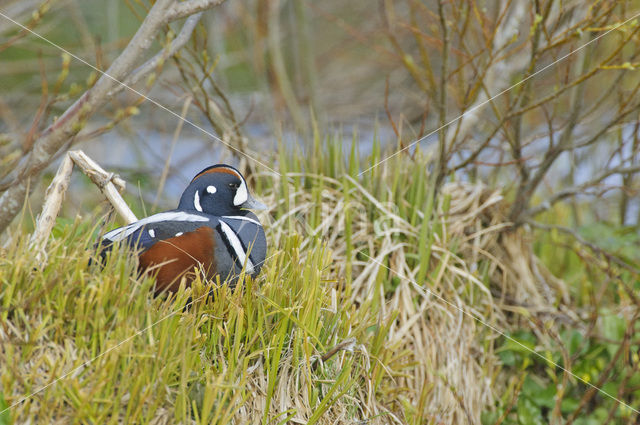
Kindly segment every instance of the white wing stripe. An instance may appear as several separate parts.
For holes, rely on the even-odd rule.
[[[244,265],[246,259],[246,272],[252,275],[254,271],[254,267],[250,259],[251,258],[247,258],[246,253],[243,248],[241,243],[237,236],[231,228],[223,221],[219,219],[220,226],[222,231],[234,250],[238,258],[240,263]]]
[[[180,211],[181,212],[165,212],[156,214],[138,221],[127,226],[116,229],[104,234],[103,239],[108,239],[115,242],[125,239],[143,226],[148,224],[169,221],[191,221],[204,222],[209,221],[209,219],[199,215],[191,214]]]
[[[260,222],[251,218],[244,216],[221,216],[224,218],[238,220],[242,220],[250,222],[262,227]]]

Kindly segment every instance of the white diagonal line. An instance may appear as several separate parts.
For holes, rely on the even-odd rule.
[[[209,295],[210,290],[206,290],[204,294],[188,303],[186,303],[184,307],[165,316],[116,344],[116,345],[100,353],[99,354],[52,381],[48,384],[43,386],[26,396],[15,402],[1,411],[0,410],[0,415],[50,387],[93,362],[102,357],[110,352],[115,350],[127,342],[150,329],[159,323],[171,317],[177,313],[182,312],[187,307],[197,301]],[[256,265],[260,265],[274,256],[278,255],[278,251],[276,253],[266,258]]]
[[[436,298],[440,301],[456,309],[479,323],[518,345],[541,359],[549,364],[558,368],[580,381],[586,385],[591,387],[611,399],[628,408],[634,412],[640,415],[640,410],[635,409],[623,401],[611,394],[589,382],[567,369],[549,359],[541,354],[518,341],[497,328],[471,313],[440,296],[428,288],[422,287],[413,280],[392,269],[364,252],[360,251],[359,253],[367,257],[372,261],[390,271],[397,276],[410,282],[414,288],[423,296],[430,295]]]
[[[173,111],[123,82],[115,78],[78,56],[74,54],[52,41],[39,34],[8,16],[0,9],[0,16],[1,16],[19,27],[53,46],[105,76],[136,94],[142,97],[151,103],[202,132],[217,141],[223,144],[237,153],[246,157],[257,163],[279,176],[282,175],[262,162],[224,141],[216,135]]]
[[[627,23],[639,17],[640,17],[640,12],[625,21],[615,26],[603,33],[549,64],[525,78],[486,100],[466,111],[457,117],[439,127],[385,158],[358,174],[360,176],[411,147],[461,119],[467,115],[482,107],[493,100],[525,82],[548,69],[554,66],[565,59],[584,48],[610,33],[616,30]]]

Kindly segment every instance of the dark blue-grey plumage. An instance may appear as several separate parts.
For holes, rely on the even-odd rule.
[[[243,268],[247,274],[254,276],[258,274],[266,257],[267,245],[264,231],[257,217],[247,208],[260,209],[265,207],[250,196],[244,177],[234,168],[223,164],[207,168],[196,175],[181,197],[178,209],[155,214],[124,227],[113,230],[103,236],[102,247],[108,247],[115,242],[121,242],[140,250],[140,269],[157,268],[157,282],[161,289],[173,290],[179,277],[197,267],[206,272],[208,278],[219,277],[234,284]]]

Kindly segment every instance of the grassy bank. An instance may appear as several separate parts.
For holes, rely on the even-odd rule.
[[[266,228],[270,249],[262,275],[232,291],[222,284],[210,299],[202,281],[169,297],[152,297],[152,277],[136,277],[134,263],[125,252],[114,252],[103,269],[88,265],[104,212],[97,209],[72,222],[61,220],[49,244],[47,265],[43,268],[28,247],[28,235],[19,235],[0,258],[1,403],[8,406],[46,387],[0,416],[0,423],[311,423],[488,423],[601,423],[609,417],[618,422],[632,421],[636,414],[530,351],[535,351],[632,406],[637,406],[640,384],[635,333],[637,277],[629,251],[605,255],[557,231],[510,227],[505,218],[511,196],[478,184],[449,181],[436,195],[427,172],[429,161],[418,152],[411,158],[400,154],[360,177],[357,172],[384,157],[377,147],[364,164],[355,149],[318,138],[306,154],[281,152],[274,165],[281,176],[258,173],[251,178],[254,191],[271,209],[260,216]],[[561,206],[548,213],[547,222],[566,224]],[[196,300],[185,310],[189,298]]]

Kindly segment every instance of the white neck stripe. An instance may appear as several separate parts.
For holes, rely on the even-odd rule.
[[[246,267],[246,272],[253,275],[254,267],[252,261],[247,256],[238,237],[235,233],[224,221],[220,220],[220,227],[224,235],[228,241],[231,245],[239,261],[242,265]]]

